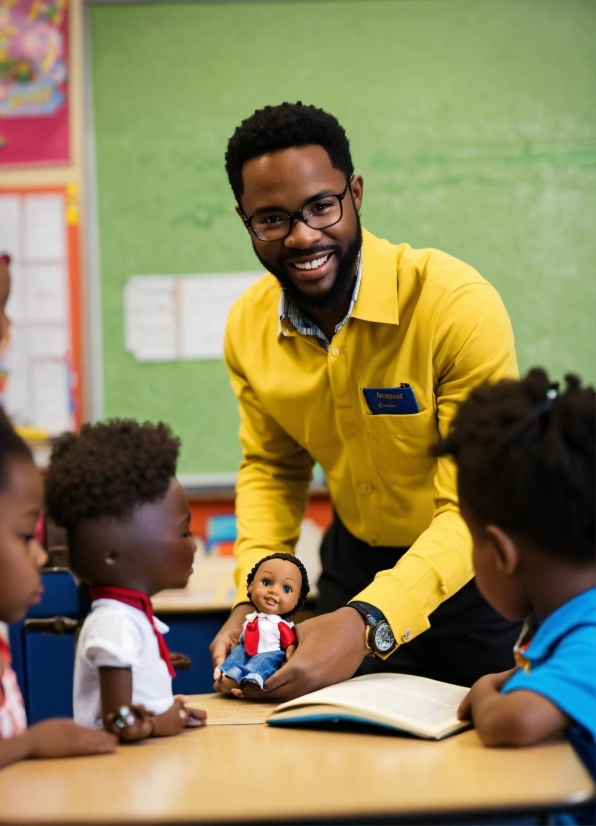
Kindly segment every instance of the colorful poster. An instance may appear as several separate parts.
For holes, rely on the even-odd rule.
[[[0,0],[0,166],[30,164],[64,163],[69,161],[69,113],[67,83],[68,77],[67,0]]]

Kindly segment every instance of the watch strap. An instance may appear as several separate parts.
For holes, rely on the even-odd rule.
[[[365,602],[355,600],[349,602],[347,606],[354,608],[362,615],[369,626],[374,627],[383,621],[386,621],[384,614],[377,608]]]

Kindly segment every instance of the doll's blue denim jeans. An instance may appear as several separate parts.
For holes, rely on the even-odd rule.
[[[247,654],[243,644],[238,644],[232,651],[220,667],[223,674],[229,677],[238,683],[246,682],[253,683],[262,688],[264,683],[285,661],[285,651],[281,650],[259,653],[251,657]]]

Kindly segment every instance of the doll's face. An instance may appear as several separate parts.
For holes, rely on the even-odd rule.
[[[253,603],[259,612],[270,614],[282,615],[292,611],[295,607],[299,599],[302,585],[302,576],[298,567],[292,562],[281,559],[271,559],[262,563],[259,567],[252,582],[247,589]]]

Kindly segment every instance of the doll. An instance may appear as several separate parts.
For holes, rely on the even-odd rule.
[[[293,622],[288,622],[287,618],[302,609],[309,591],[308,576],[303,564],[293,554],[275,553],[260,560],[247,577],[247,597],[257,610],[247,615],[238,644],[220,666],[222,676],[219,681],[222,688],[229,690],[245,682],[252,683],[263,689],[264,683],[293,653],[296,647],[296,639]]]

